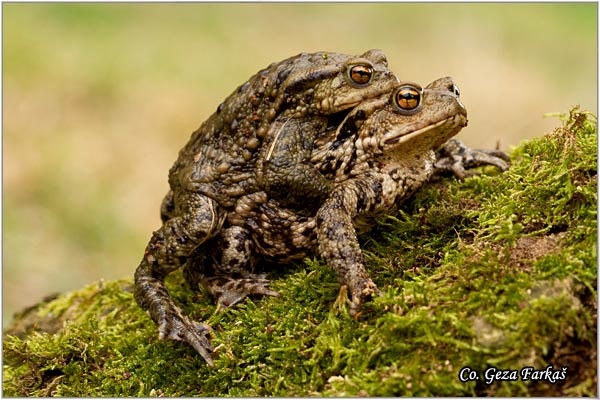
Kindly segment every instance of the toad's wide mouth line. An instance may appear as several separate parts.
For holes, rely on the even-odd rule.
[[[393,131],[386,135],[385,136],[383,142],[384,145],[400,144],[405,143],[429,131],[437,128],[445,124],[452,119],[456,118],[456,116],[452,116],[439,121],[409,133],[405,133],[396,131]]]

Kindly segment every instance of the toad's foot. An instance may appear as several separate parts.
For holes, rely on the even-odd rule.
[[[212,330],[210,326],[206,324],[196,322],[181,314],[166,314],[159,322],[159,340],[171,339],[185,342],[191,345],[204,359],[210,367],[214,367],[214,363],[210,355],[214,349],[209,339],[210,334]]]
[[[279,293],[269,289],[268,288],[270,281],[261,277],[262,276],[248,274],[245,278],[233,278],[229,276],[216,276],[205,279],[202,283],[209,292],[214,295],[220,305],[228,307],[238,302],[248,295],[264,295],[280,297]]]
[[[379,295],[380,292],[375,283],[370,279],[365,279],[352,291],[351,295],[351,299],[350,310],[349,309],[350,316],[355,317],[358,315],[360,306],[367,300],[371,298],[375,295]]]
[[[505,152],[498,150],[493,150],[471,149],[467,147],[458,140],[454,139],[449,139],[436,153],[436,159],[435,168],[437,174],[449,171],[455,174],[460,180],[474,175],[477,173],[465,170],[486,165],[493,165],[498,167],[501,171],[505,171],[509,168],[510,162],[510,158]]]

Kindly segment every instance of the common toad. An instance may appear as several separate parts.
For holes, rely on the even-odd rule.
[[[193,133],[169,173],[170,190],[161,206],[162,227],[154,232],[135,274],[135,299],[159,326],[159,339],[169,338],[189,342],[212,366],[212,347],[207,337],[211,327],[188,319],[172,301],[164,284],[165,276],[186,264],[186,271],[201,258],[221,275],[238,276],[235,280],[236,285],[244,284],[246,294],[276,294],[266,288],[266,283],[252,274],[244,255],[249,252],[243,226],[236,223],[244,214],[247,200],[262,196],[264,188],[275,196],[287,187],[304,188],[305,193],[316,193],[318,200],[323,200],[321,194],[331,190],[331,183],[309,162],[311,143],[324,125],[335,125],[353,107],[369,99],[391,91],[399,80],[388,70],[385,54],[378,50],[371,50],[359,56],[320,52],[299,54],[261,70],[235,91],[217,108],[216,112]],[[283,138],[288,145],[266,152],[277,159],[277,163],[259,161],[265,154],[263,142],[282,144]],[[212,250],[214,240],[219,240],[218,254],[209,257],[195,257],[202,250]],[[287,149],[292,148],[305,148],[300,154]],[[293,134],[288,134],[287,129],[293,129]]]
[[[165,199],[161,212],[163,226],[154,233],[135,275],[135,298],[159,326],[159,339],[169,338],[188,342],[212,366],[210,335],[211,327],[184,316],[170,298],[163,281],[167,274],[183,266],[186,281],[196,288],[201,284],[223,305],[228,306],[251,294],[279,296],[267,286],[269,281],[253,269],[262,260],[282,263],[311,254],[320,255],[336,273],[339,282],[347,288],[351,299],[350,313],[355,315],[363,302],[379,291],[365,269],[357,235],[369,229],[377,216],[396,211],[404,200],[439,170],[464,171],[460,159],[476,160],[465,167],[490,163],[506,170],[505,154],[472,151],[450,139],[467,124],[466,111],[459,99],[458,90],[450,78],[442,78],[423,88],[416,84],[399,82],[386,68],[385,58],[376,59],[370,51],[363,57],[372,59],[366,64],[337,54],[336,73],[296,71],[302,83],[289,84],[281,83],[261,94],[260,101],[250,107],[261,87],[281,77],[278,63],[257,74],[226,100],[217,112],[194,133],[170,172],[171,191]],[[364,79],[365,86],[357,86],[349,72],[357,64],[361,72],[372,70],[375,78]],[[331,54],[318,53],[316,60],[330,60]],[[335,88],[324,98],[314,93],[323,93],[324,88]],[[340,103],[338,96],[354,99]],[[293,88],[294,97],[282,88]],[[328,64],[321,67],[328,71],[332,66]],[[316,55],[300,55],[313,59]]]

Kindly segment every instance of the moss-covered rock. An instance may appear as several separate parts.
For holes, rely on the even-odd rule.
[[[281,298],[248,299],[226,311],[218,311],[209,295],[187,291],[179,273],[166,279],[174,300],[189,314],[214,326],[215,368],[211,370],[191,347],[175,342],[157,342],[157,328],[134,302],[132,295],[132,278],[93,284],[79,291],[54,297],[21,313],[4,334],[4,396],[353,396],[461,396],[465,395],[528,396],[576,396],[597,394],[597,138],[595,117],[576,108],[563,117],[563,126],[543,137],[522,144],[512,152],[512,166],[508,172],[491,176],[492,168],[480,176],[461,182],[452,178],[432,183],[418,192],[397,216],[385,218],[362,242],[371,276],[384,293],[366,306],[356,320],[348,315],[347,301],[329,268],[313,259],[273,274],[273,289],[283,294]]]

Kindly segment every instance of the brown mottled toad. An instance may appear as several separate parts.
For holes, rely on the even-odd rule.
[[[161,207],[162,226],[153,235],[135,275],[135,299],[159,326],[159,339],[169,338],[188,342],[212,365],[210,354],[212,347],[207,337],[210,327],[187,319],[172,301],[164,284],[164,277],[184,265],[187,272],[200,262],[210,265],[218,274],[230,277],[230,284],[243,285],[246,294],[276,294],[267,288],[264,281],[253,275],[247,259],[240,257],[250,252],[245,226],[238,223],[243,217],[250,198],[263,196],[265,188],[276,197],[282,189],[302,187],[305,193],[314,193],[319,202],[325,197],[320,194],[331,190],[331,184],[310,162],[310,151],[318,133],[338,124],[351,108],[367,100],[391,91],[399,80],[388,70],[386,56],[380,50],[371,50],[359,56],[330,53],[304,53],[273,64],[254,75],[218,106],[217,111],[192,134],[169,173],[170,190]],[[302,148],[301,154],[286,151],[290,148]],[[277,162],[261,162],[267,154]],[[274,143],[280,147],[264,146],[263,142]]]
[[[450,139],[467,124],[466,111],[459,99],[458,90],[449,78],[441,78],[423,89],[418,84],[396,83],[388,93],[362,102],[340,119],[317,117],[308,144],[300,145],[302,156],[295,161],[311,168],[326,184],[309,190],[317,191],[312,198],[314,205],[301,200],[307,188],[290,184],[289,189],[298,193],[274,193],[274,187],[264,183],[268,165],[274,157],[280,157],[279,151],[295,149],[301,136],[300,124],[287,118],[272,124],[275,128],[260,151],[255,170],[248,173],[255,181],[253,189],[239,195],[232,206],[220,206],[225,209],[223,217],[212,207],[207,212],[207,218],[216,221],[210,236],[187,253],[181,255],[185,278],[195,287],[202,283],[223,305],[230,305],[250,294],[279,295],[267,288],[268,281],[253,272],[256,261],[262,259],[284,262],[317,253],[334,269],[341,284],[348,288],[351,298],[351,313],[355,314],[363,301],[379,291],[366,272],[356,234],[368,229],[378,215],[394,212],[406,198],[431,177],[437,166],[443,170],[453,165],[452,171],[464,171],[459,159],[467,159],[469,167],[490,163],[506,170],[505,155],[500,152],[473,152]],[[208,339],[209,327],[184,317],[169,298],[162,282],[165,269],[156,267],[151,241],[145,257],[136,274],[136,298],[159,324],[161,336],[187,341],[213,366],[210,354],[212,347]],[[186,233],[175,230],[170,232],[176,238]],[[162,242],[153,239],[161,255]],[[154,236],[163,240],[164,233],[158,231]],[[273,169],[275,175],[282,163],[278,162]],[[295,143],[292,147],[278,142]],[[433,152],[441,146],[441,152]]]

